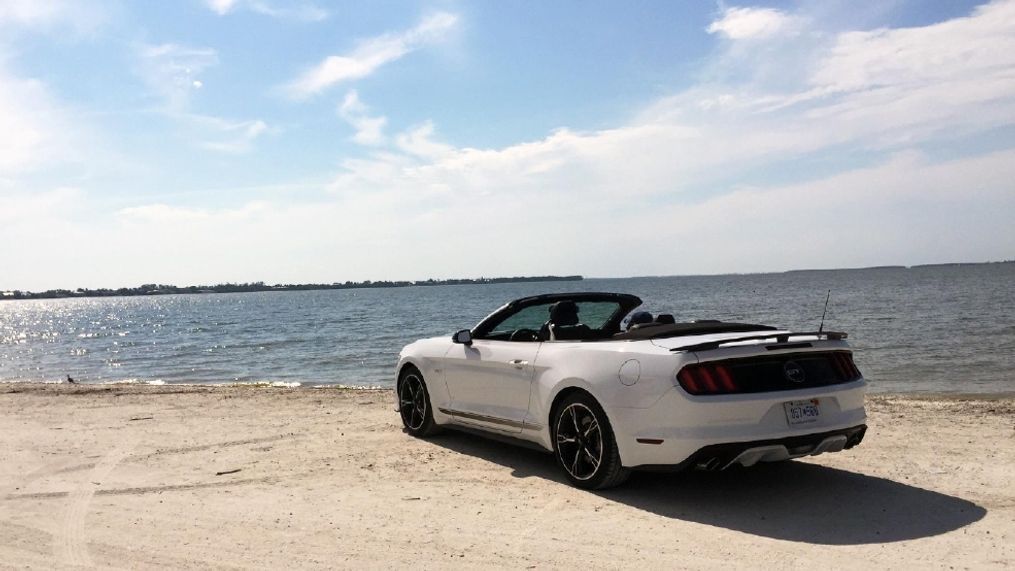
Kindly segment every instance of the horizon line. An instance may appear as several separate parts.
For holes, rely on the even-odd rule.
[[[461,284],[447,283],[438,285],[482,285],[482,280],[497,280],[540,281],[574,281],[594,279],[627,279],[650,278],[738,276],[765,275],[806,272],[848,271],[921,268],[972,265],[983,265],[1015,263],[1015,259],[972,262],[940,262],[908,265],[894,264],[854,267],[818,268],[807,268],[746,272],[728,272],[689,274],[651,274],[620,276],[586,276],[582,274],[511,276],[460,278],[392,279],[371,280],[293,283],[278,282],[270,285],[261,280],[250,282],[227,282],[210,285],[206,284],[181,286],[151,282],[133,286],[78,288],[51,288],[38,291],[0,288],[0,295],[8,293],[38,294],[58,291],[103,290],[135,289],[146,285],[165,286],[183,289],[249,285],[261,284],[266,287],[279,288],[290,287],[295,288],[307,286],[330,286],[352,284],[369,284],[384,283],[418,285],[427,285],[427,282],[438,282],[473,281],[479,284]],[[555,280],[545,278],[560,278]]]

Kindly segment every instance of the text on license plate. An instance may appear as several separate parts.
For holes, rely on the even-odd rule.
[[[784,408],[789,425],[796,425],[807,424],[817,422],[820,417],[820,399],[809,399],[811,400],[792,401],[784,403]]]

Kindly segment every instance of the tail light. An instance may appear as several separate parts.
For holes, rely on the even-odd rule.
[[[854,380],[860,378],[862,375],[856,366],[850,353],[837,352],[832,354],[834,363],[842,376],[844,380]]]
[[[830,351],[799,354],[786,354],[699,363],[685,366],[677,374],[677,380],[682,388],[691,395],[712,395],[742,393],[753,393],[818,387],[854,381],[862,377],[853,360],[851,353],[843,351]],[[790,375],[791,369],[796,374]]]
[[[678,374],[678,380],[680,384],[688,393],[696,395],[707,394],[724,394],[740,392],[739,388],[728,368],[723,363],[705,363],[683,367]]]

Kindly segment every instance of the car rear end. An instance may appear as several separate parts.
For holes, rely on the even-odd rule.
[[[673,387],[648,409],[615,409],[618,444],[624,466],[660,466],[714,470],[849,449],[861,443],[866,429],[864,398],[866,383],[853,361],[851,351],[841,336],[793,335],[786,332],[763,332],[762,337],[736,342],[737,335],[689,341],[685,338],[654,340],[654,344],[670,350],[674,365]]]

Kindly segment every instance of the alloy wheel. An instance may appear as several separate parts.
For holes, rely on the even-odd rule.
[[[399,390],[400,414],[406,427],[413,431],[420,430],[426,420],[427,400],[422,380],[416,374],[409,374],[403,380]]]
[[[558,415],[556,433],[557,452],[563,466],[572,477],[578,480],[584,481],[594,477],[603,461],[603,436],[600,424],[593,411],[587,406],[581,403],[571,403]]]

